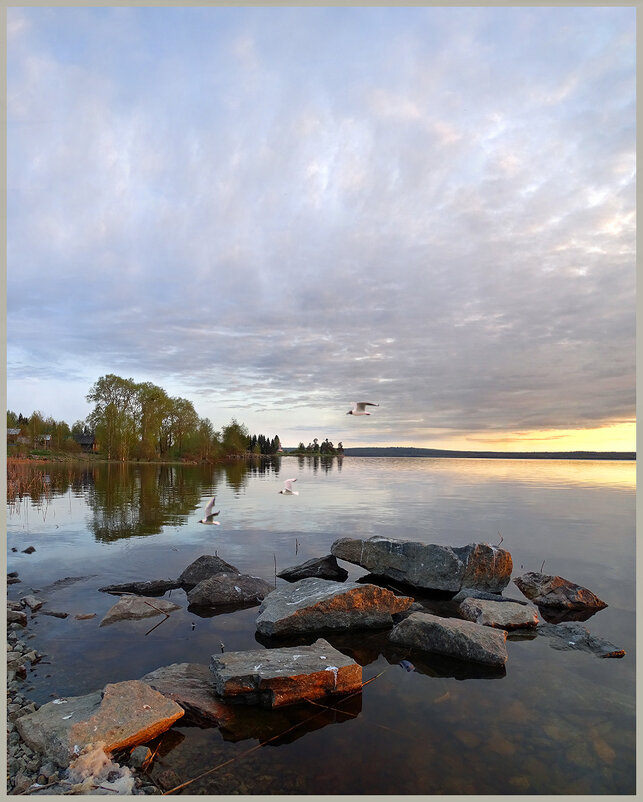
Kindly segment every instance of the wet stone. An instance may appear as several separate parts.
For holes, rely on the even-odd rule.
[[[362,689],[362,667],[335,649],[326,641],[320,638],[311,646],[302,646],[227,653],[211,656],[210,668],[216,693],[226,701],[272,707],[292,704],[307,699],[318,699],[328,695],[353,693]]]

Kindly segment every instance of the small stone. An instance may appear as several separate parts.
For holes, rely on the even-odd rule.
[[[35,552],[36,551],[35,547],[31,546],[30,546],[23,550],[23,553],[30,554]]]

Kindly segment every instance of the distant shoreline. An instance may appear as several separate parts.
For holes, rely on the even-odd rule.
[[[344,448],[343,456],[378,457],[405,457],[504,459],[597,460],[630,461],[636,461],[636,452],[608,452],[586,451],[552,452],[504,452],[482,451],[466,451],[431,449],[411,447],[356,447],[352,448]],[[301,456],[320,456],[311,454],[304,455],[291,453],[284,448],[284,455]]]

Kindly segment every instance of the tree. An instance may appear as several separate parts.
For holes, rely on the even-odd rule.
[[[243,425],[238,423],[236,419],[232,418],[229,424],[222,429],[222,439],[223,451],[225,455],[240,455],[245,453],[249,434],[247,428]]]
[[[87,419],[106,451],[108,460],[114,457],[126,461],[137,439],[137,388],[133,379],[123,379],[113,374],[108,374],[97,381],[86,396],[87,401],[95,403],[94,410],[89,414]]]

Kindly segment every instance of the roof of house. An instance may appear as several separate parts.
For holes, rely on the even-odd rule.
[[[10,435],[19,435],[22,429],[18,428],[7,428],[7,434]]]

